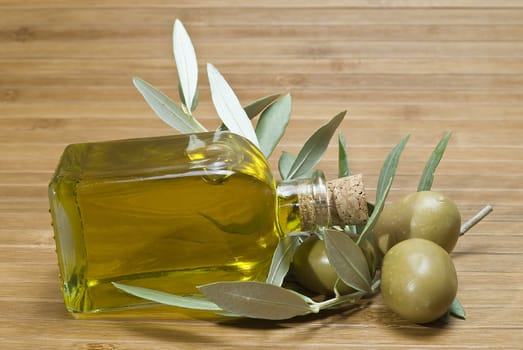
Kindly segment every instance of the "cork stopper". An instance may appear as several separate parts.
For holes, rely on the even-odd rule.
[[[369,214],[366,199],[366,194],[361,174],[360,174],[332,180],[327,182],[329,201],[331,225],[364,224],[367,222]]]
[[[366,195],[361,174],[358,174],[318,184],[311,191],[303,192],[298,195],[301,224],[303,230],[310,230],[317,226],[360,224],[364,224],[368,219],[368,211],[366,199]]]

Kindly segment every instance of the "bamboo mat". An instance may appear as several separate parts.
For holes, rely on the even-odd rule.
[[[0,0],[0,329],[1,349],[163,349],[302,348],[321,349],[378,348],[382,349],[467,348],[521,349],[523,322],[523,186],[523,2],[515,0],[394,0],[252,1],[220,0],[132,1]],[[269,93],[292,93],[293,113],[288,132],[275,153],[276,157],[283,150],[297,152],[310,133],[345,108],[349,114],[342,124],[353,171],[363,173],[371,199],[375,191],[378,173],[385,156],[403,136],[410,134],[389,199],[394,199],[416,189],[418,178],[432,149],[447,130],[454,133],[437,173],[434,188],[456,199],[465,220],[488,203],[495,211],[460,240],[453,256],[458,271],[460,299],[467,312],[467,321],[453,320],[446,326],[421,326],[408,323],[388,311],[379,295],[369,305],[355,312],[335,313],[276,323],[246,320],[231,323],[188,318],[74,319],[65,311],[61,295],[45,188],[66,143],[170,134],[174,132],[155,116],[132,85],[131,77],[139,76],[176,98],[176,74],[171,46],[172,23],[181,18],[192,38],[202,69],[210,61],[224,74],[244,104]],[[209,129],[218,125],[203,72],[198,117]],[[337,149],[334,142],[320,165],[330,178],[337,174]]]

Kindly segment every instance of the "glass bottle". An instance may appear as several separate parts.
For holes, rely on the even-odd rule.
[[[49,186],[49,197],[63,293],[67,309],[78,316],[107,311],[123,310],[150,304],[113,287],[112,281],[179,294],[197,294],[196,286],[217,281],[238,280],[265,280],[275,247],[282,236],[291,231],[308,230],[338,222],[361,222],[367,219],[365,195],[359,178],[350,177],[352,193],[339,193],[346,185],[326,184],[322,173],[316,172],[312,178],[276,183],[266,159],[260,151],[244,138],[228,131],[67,145]],[[336,196],[336,187],[339,195],[358,207],[346,219],[340,219],[344,204]]]

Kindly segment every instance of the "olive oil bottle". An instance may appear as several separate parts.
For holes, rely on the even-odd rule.
[[[78,316],[145,306],[149,303],[118,290],[111,282],[117,282],[180,294],[195,294],[199,285],[218,281],[237,280],[265,280],[275,247],[282,236],[291,231],[309,229],[317,225],[327,225],[337,220],[359,222],[366,220],[366,204],[362,187],[351,183],[352,194],[340,196],[350,200],[343,201],[336,197],[336,189],[341,185],[326,184],[320,172],[311,178],[277,184],[263,154],[247,140],[230,132],[210,132],[197,134],[77,144],[69,145],[65,150],[49,186],[49,198],[65,305],[69,311]],[[343,202],[353,205],[355,200],[362,207],[343,215]]]

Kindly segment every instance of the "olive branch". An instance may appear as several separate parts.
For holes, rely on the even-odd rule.
[[[217,282],[197,287],[202,295],[177,295],[146,288],[113,283],[115,287],[132,295],[159,303],[178,307],[212,311],[223,315],[278,320],[319,312],[326,309],[354,307],[367,303],[369,298],[379,291],[380,279],[376,273],[377,265],[370,266],[361,248],[365,241],[372,239],[372,230],[385,204],[394,179],[401,155],[409,139],[408,134],[391,150],[384,162],[378,179],[375,204],[368,203],[372,213],[365,225],[330,228],[321,232],[294,232],[283,237],[276,247],[266,282],[254,281]],[[261,150],[266,158],[270,157],[285,133],[292,112],[292,99],[290,94],[276,94],[265,96],[243,106],[224,76],[211,64],[206,65],[213,104],[222,123],[217,131],[228,130],[244,137]],[[133,78],[134,85],[160,119],[176,130],[185,134],[209,131],[195,117],[199,101],[197,57],[191,40],[181,21],[176,20],[173,29],[173,51],[178,73],[180,103],[174,100],[149,83],[137,77]],[[329,260],[341,281],[354,289],[351,294],[340,295],[335,288],[335,297],[317,302],[309,296],[284,286],[295,252],[304,240],[311,235],[317,235],[325,241],[326,251]],[[309,176],[323,156],[334,134],[346,115],[345,111],[338,114],[316,130],[306,141],[297,155],[283,151],[278,159],[278,169],[282,180],[294,179]],[[442,139],[431,154],[420,179],[417,191],[430,190],[436,169],[441,159],[451,136],[450,131]],[[338,132],[338,176],[343,177],[350,175],[351,171],[347,148],[343,134]],[[462,234],[488,214],[492,208],[487,207],[462,227]],[[456,298],[447,313],[465,319],[465,311]],[[254,128],[252,120],[257,117],[257,122]]]

